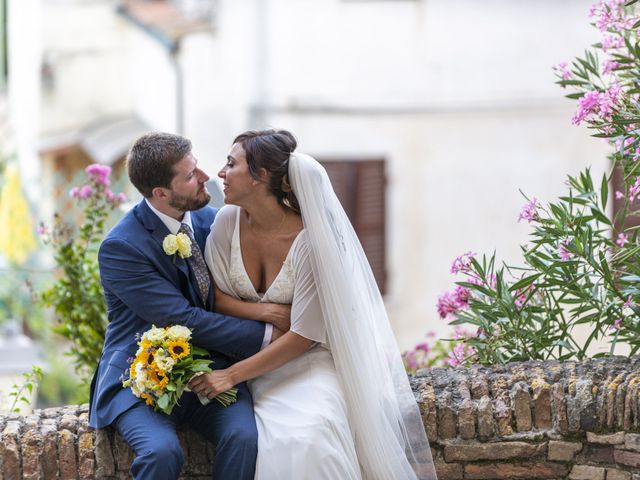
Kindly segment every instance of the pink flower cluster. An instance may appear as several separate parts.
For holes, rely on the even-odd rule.
[[[595,23],[597,28],[603,32],[612,30],[619,32],[631,29],[636,20],[625,15],[625,0],[601,0],[590,8],[589,17],[597,17]]]
[[[428,356],[431,348],[427,342],[422,342],[417,344],[413,350],[406,351],[402,355],[403,361],[407,370],[414,372],[419,369],[428,367]]]
[[[640,176],[637,176],[635,181],[633,185],[629,188],[629,201],[633,202],[634,200],[640,196]]]
[[[537,210],[540,206],[535,197],[533,199],[524,205],[518,218],[518,222],[524,219],[529,223],[539,218]]]
[[[471,292],[466,288],[458,285],[453,291],[444,293],[438,297],[437,304],[437,309],[439,316],[443,319],[456,314],[462,309],[467,308]]]
[[[450,270],[452,274],[456,274],[460,272],[467,273],[471,270],[472,258],[475,257],[476,253],[469,251],[456,258],[453,262]]]
[[[609,50],[618,48],[622,48],[624,45],[624,38],[620,36],[616,35],[604,35],[601,42],[602,48],[605,53]]]
[[[616,243],[620,248],[624,247],[624,246],[627,241],[627,235],[624,233],[620,233],[617,238]]]
[[[561,260],[566,261],[571,259],[572,258],[572,254],[567,248],[571,240],[567,238],[560,242],[560,244],[558,247],[558,255]]]
[[[70,196],[84,201],[94,195],[103,195],[108,203],[115,207],[126,201],[126,197],[124,193],[115,194],[110,189],[110,183],[111,167],[98,164],[93,164],[86,167],[85,171],[89,178],[90,183],[79,187],[73,187],[69,192]]]
[[[621,318],[617,318],[614,322],[613,325],[609,326],[609,331],[619,331],[622,326],[624,320],[621,316]]]
[[[621,66],[621,64],[617,62],[610,59],[606,59],[602,64],[602,70],[603,74],[609,74],[613,72],[616,69]]]
[[[450,367],[455,367],[462,366],[468,363],[473,363],[474,359],[473,357],[478,353],[475,348],[462,342],[455,345],[453,349],[449,354],[449,358],[446,360]]]
[[[560,63],[554,66],[553,68],[557,73],[559,77],[563,80],[569,80],[572,78],[572,74],[568,67],[568,66],[567,62],[560,62]]]
[[[595,91],[586,92],[578,101],[578,109],[572,118],[572,123],[578,125],[591,115],[595,115],[603,120],[610,121],[615,108],[619,101],[619,97],[621,90],[621,86],[615,80],[610,87],[603,92]]]

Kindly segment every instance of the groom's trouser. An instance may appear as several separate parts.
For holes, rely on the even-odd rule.
[[[175,407],[170,416],[157,412],[142,402],[120,415],[114,424],[117,430],[134,451],[136,455],[131,468],[132,477],[137,480],[174,480],[178,478],[184,461],[183,452],[176,433],[176,425],[185,423],[215,445],[215,459],[213,467],[213,478],[217,480],[253,480],[257,453],[257,432],[253,411],[252,399],[245,385],[238,385],[238,395],[237,402],[225,408],[215,400],[203,407],[193,393],[184,393],[179,406]]]

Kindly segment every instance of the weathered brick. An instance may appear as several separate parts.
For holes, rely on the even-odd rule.
[[[20,437],[20,433],[21,427],[20,422],[14,421],[7,421],[0,440],[1,448],[0,452],[2,455],[2,475],[4,480],[17,480],[21,478],[21,460]]]
[[[58,432],[59,475],[61,480],[69,480],[77,478],[77,463],[75,443],[75,434],[65,429]]]
[[[582,444],[577,442],[555,441],[549,441],[548,446],[548,459],[552,461],[564,461],[569,462],[573,460],[575,456],[582,448]]]
[[[624,440],[625,449],[628,450],[640,451],[640,434],[627,433],[626,435],[625,433],[625,442]]]
[[[458,410],[458,428],[462,439],[475,439],[475,426],[474,407],[473,402],[469,399],[464,399],[461,403]]]
[[[109,433],[106,429],[96,430],[94,450],[96,465],[96,478],[102,478],[114,476],[116,470]]]
[[[611,468],[607,468],[606,471],[606,480],[631,480],[632,478],[631,473],[617,469]]]
[[[454,463],[450,463],[436,462],[435,465],[436,472],[438,480],[459,480],[463,479],[463,469],[462,465]]]
[[[640,453],[623,450],[615,449],[613,454],[615,462],[622,465],[633,467],[640,467]]]
[[[574,465],[570,472],[569,479],[572,480],[605,480],[605,468],[583,465]]]
[[[477,400],[489,395],[489,392],[487,376],[486,374],[476,374],[478,375],[471,374],[471,388],[472,398]]]
[[[473,444],[449,445],[445,445],[444,450],[444,457],[447,462],[464,461],[489,460],[502,460],[514,458],[529,458],[542,455],[546,452],[546,444],[531,444],[523,442],[480,443],[478,442]]]
[[[22,458],[23,480],[39,480],[41,477],[41,468],[40,459],[43,443],[42,435],[38,430],[30,429],[23,434],[21,442],[22,450]]]
[[[550,386],[547,382],[540,378],[535,378],[532,383],[534,410],[534,418],[535,424],[538,429],[544,430],[552,428],[551,399],[551,393]]]
[[[507,436],[512,434],[513,432],[511,425],[512,416],[510,407],[507,403],[503,398],[497,398],[494,402],[494,416],[496,420],[498,434],[502,436]]]
[[[613,455],[614,447],[611,445],[604,446],[600,445],[594,445],[586,444],[583,451],[584,457],[588,462],[607,463],[613,463]]]
[[[43,439],[43,445],[41,457],[40,456],[43,478],[44,480],[57,479],[58,466],[57,451],[58,433],[54,425],[48,424],[40,426]]]
[[[494,427],[493,406],[489,396],[485,395],[480,400],[477,406],[478,428],[478,434],[479,438],[488,438],[493,436],[494,432]]]
[[[438,437],[441,439],[452,439],[456,437],[456,413],[452,401],[452,397],[451,393],[446,391],[438,398]]]
[[[78,474],[81,479],[91,479],[95,477],[95,461],[94,456],[93,433],[92,431],[86,431],[78,435]]]
[[[595,444],[614,445],[625,444],[625,431],[622,431],[611,434],[596,434],[592,432],[587,432],[587,442]]]
[[[521,382],[516,383],[511,393],[511,399],[516,421],[516,428],[519,432],[531,430],[532,426],[531,404],[532,400],[529,391],[529,387],[525,382],[521,381]]]
[[[552,388],[553,410],[553,414],[555,422],[555,426],[559,433],[567,434],[569,429],[566,405],[566,397],[564,391],[564,386],[560,383],[554,383]]]
[[[554,479],[567,477],[568,468],[565,464],[553,463],[515,464],[505,463],[499,463],[497,464],[468,464],[464,466],[465,479],[471,480],[500,479],[510,480],[521,479]]]
[[[432,385],[426,383],[421,385],[419,391],[419,396],[420,400],[419,404],[424,426],[428,437],[429,438],[434,440],[438,438],[436,400],[434,390]]]

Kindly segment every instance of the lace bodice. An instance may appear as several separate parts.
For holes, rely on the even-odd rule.
[[[277,303],[284,304],[291,304],[293,300],[295,281],[295,272],[292,263],[292,253],[298,241],[301,237],[301,232],[294,240],[279,272],[265,293],[261,294],[256,291],[247,273],[243,262],[240,241],[239,215],[240,211],[238,208],[238,213],[236,217],[236,223],[231,243],[229,274],[231,285],[243,300],[259,302]]]

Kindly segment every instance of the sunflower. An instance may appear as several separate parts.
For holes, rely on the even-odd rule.
[[[135,360],[131,363],[130,368],[130,378],[132,379],[136,378],[136,367],[139,361]]]
[[[135,360],[143,364],[150,365],[152,362],[153,364],[155,349],[146,349],[141,352],[140,352]]]
[[[150,378],[155,384],[156,388],[163,390],[169,382],[168,376],[162,370],[157,369],[150,371]]]
[[[177,340],[172,340],[168,342],[167,348],[172,358],[176,359],[180,359],[185,357],[190,354],[190,348],[189,343],[181,339],[175,339]]]
[[[153,406],[154,404],[154,398],[146,393],[142,392],[140,397],[144,399],[146,404],[150,406]]]

